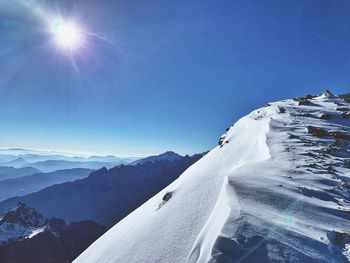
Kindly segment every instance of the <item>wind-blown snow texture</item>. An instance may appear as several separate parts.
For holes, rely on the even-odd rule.
[[[93,244],[81,255],[76,259],[76,263],[96,262],[100,263],[123,262],[266,262],[349,262],[350,256],[350,178],[349,117],[350,105],[343,100],[327,92],[319,96],[288,100],[272,103],[240,119],[220,140],[220,145],[213,150],[183,173],[181,177],[115,226]]]

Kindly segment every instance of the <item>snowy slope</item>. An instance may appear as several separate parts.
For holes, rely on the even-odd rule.
[[[243,117],[220,139],[220,145],[213,150],[183,173],[181,177],[115,226],[99,239],[76,259],[76,263],[97,262],[101,263],[122,262],[275,262],[350,262],[350,146],[350,121],[346,113],[350,111],[350,105],[328,92],[319,96],[288,100],[272,103]]]

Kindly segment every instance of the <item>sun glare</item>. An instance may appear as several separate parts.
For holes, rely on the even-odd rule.
[[[69,50],[73,50],[79,48],[83,43],[84,39],[84,35],[83,31],[79,28],[79,26],[71,22],[55,22],[53,26],[53,34],[54,32],[55,41],[59,47]]]

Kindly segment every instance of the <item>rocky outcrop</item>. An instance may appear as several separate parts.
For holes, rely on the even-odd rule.
[[[31,262],[42,263],[46,262],[59,263],[70,262],[90,245],[94,241],[106,231],[106,228],[92,221],[77,222],[66,225],[64,220],[55,218],[48,219],[23,203],[19,203],[17,206],[7,212],[0,220],[0,262],[5,263],[23,263]]]

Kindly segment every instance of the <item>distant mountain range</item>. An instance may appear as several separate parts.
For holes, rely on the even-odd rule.
[[[93,170],[80,168],[60,170],[54,172],[48,173],[35,173],[31,175],[20,177],[0,181],[0,202],[8,198],[16,196],[22,196],[30,193],[35,192],[52,185],[67,182],[73,181],[87,177]]]
[[[13,160],[1,163],[1,165],[11,167],[19,168],[23,167],[28,166],[29,162],[28,162],[24,159],[21,157],[20,157],[13,159]]]
[[[0,149],[0,166],[4,166],[16,168],[31,167],[42,171],[43,172],[52,172],[58,170],[78,168],[94,169],[99,169],[103,167],[111,168],[121,164],[128,164],[140,158],[134,157],[127,157],[105,156],[94,156],[88,157],[76,156],[55,152],[50,152],[21,149]]]
[[[176,179],[182,172],[204,155],[182,156],[170,151],[159,155],[147,157],[128,165],[120,165],[111,169],[103,168],[96,171],[80,168],[60,170],[49,173],[35,173],[31,175],[0,181],[0,199],[16,195],[25,195],[20,197],[14,197],[0,203],[0,263],[25,263],[29,262],[42,263],[50,262],[55,263],[71,262],[108,229],[104,226],[112,226],[138,207],[156,193]],[[66,166],[68,162],[83,164],[88,164],[109,158],[112,162],[114,157],[96,157],[89,157],[89,162],[50,160],[32,163],[39,168],[38,163],[53,163],[57,168],[57,163],[63,162]],[[24,172],[24,168],[7,167],[8,172]],[[26,168],[28,172],[38,170],[34,168]],[[44,170],[44,166],[39,167]]]
[[[0,214],[5,212],[20,201],[29,205],[47,217],[56,217],[64,219],[68,223],[77,221],[88,220],[93,220],[103,225],[110,226],[117,222],[173,181],[184,171],[204,155],[186,156],[182,157],[173,153],[167,153],[157,158],[152,158],[148,161],[133,165],[122,165],[109,170],[105,168],[99,170],[91,173],[88,178],[52,186],[35,193],[20,197],[11,198],[0,203]],[[166,156],[170,157],[170,161],[163,157]]]
[[[0,220],[0,262],[5,263],[25,263],[29,262],[42,263],[66,263],[70,262],[90,245],[96,239],[106,231],[106,228],[92,221],[77,222],[66,225],[64,221],[56,218],[48,219],[23,203],[20,203],[5,214]]]
[[[151,156],[138,160],[135,161],[130,164],[135,165],[140,164],[144,164],[147,162],[153,162],[161,160],[164,160],[173,161],[181,159],[183,156],[180,155],[172,151],[168,151],[164,153],[163,154]]]
[[[0,149],[0,202],[11,197],[20,196],[35,192],[52,185],[72,181],[86,177],[91,171],[99,169],[103,167],[110,168],[123,164],[127,164],[139,159],[133,157],[99,156],[93,156],[89,157],[77,156],[56,152],[30,150],[17,148],[15,149]]]
[[[90,169],[95,170],[99,169],[103,167],[110,168],[123,164],[125,162],[119,161],[115,162],[111,162],[89,161],[77,161],[55,160],[47,160],[39,162],[31,163],[30,162],[30,166],[40,170],[47,173],[59,170],[69,169],[80,168]]]
[[[40,170],[32,167],[27,167],[17,168],[5,166],[0,166],[0,182],[1,180],[10,179],[26,176],[41,172]]]

